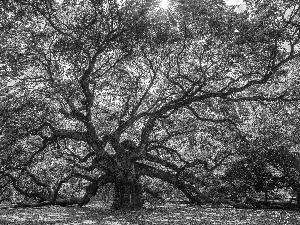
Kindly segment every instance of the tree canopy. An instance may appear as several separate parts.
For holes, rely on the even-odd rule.
[[[140,208],[143,204],[142,197],[147,188],[146,178],[154,178],[166,182],[182,192],[192,202],[200,204],[214,201],[203,189],[238,157],[261,147],[266,150],[272,147],[272,142],[266,142],[271,132],[286,134],[275,145],[283,145],[290,148],[298,143],[298,118],[299,82],[298,73],[300,30],[299,5],[291,1],[245,1],[248,9],[240,13],[221,0],[171,1],[162,8],[158,1],[75,0],[53,1],[4,1],[0,2],[0,13],[2,20],[0,24],[1,128],[0,144],[1,158],[0,176],[2,189],[9,187],[18,193],[20,200],[24,197],[39,205],[54,204],[60,205],[87,204],[100,187],[109,183],[114,184],[114,208]]]

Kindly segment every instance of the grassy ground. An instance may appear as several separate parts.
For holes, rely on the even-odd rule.
[[[169,204],[152,207],[136,212],[113,212],[108,209],[107,205],[103,205],[99,203],[95,203],[81,208],[77,207],[48,207],[29,209],[31,208],[19,209],[0,209],[0,224],[51,224],[78,225],[82,224],[119,225],[144,224],[148,225],[153,224],[176,224],[180,225],[195,224],[226,224],[230,224],[234,225],[239,224],[285,225],[300,224],[300,212],[296,211],[272,210],[242,210],[230,208],[192,207],[185,205],[181,205]]]

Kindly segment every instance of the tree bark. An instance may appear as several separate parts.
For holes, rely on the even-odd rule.
[[[264,201],[266,205],[268,201],[268,190],[265,190],[264,193]]]
[[[115,183],[114,190],[114,199],[113,203],[112,208],[116,210],[129,209],[141,209],[143,205],[142,196],[142,187],[140,183],[140,180],[138,175],[134,173],[125,174],[127,173],[117,176]]]
[[[300,191],[297,191],[296,196],[296,198],[297,206],[300,207]]]

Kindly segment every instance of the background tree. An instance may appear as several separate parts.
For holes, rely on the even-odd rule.
[[[248,135],[247,144],[248,147],[243,149],[236,154],[238,156],[227,166],[225,180],[232,182],[228,189],[238,189],[241,195],[247,195],[247,189],[254,194],[260,191],[271,192],[275,192],[279,189],[286,188],[292,188],[297,196],[297,190],[299,178],[299,136],[298,128],[299,112],[297,103],[293,104],[285,102],[273,102],[268,104],[252,103],[250,109],[251,113],[248,113],[248,122],[243,126],[244,133]],[[248,188],[240,188],[245,185]]]

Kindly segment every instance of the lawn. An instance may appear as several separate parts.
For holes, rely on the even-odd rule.
[[[134,212],[114,212],[109,210],[107,206],[100,203],[93,203],[81,208],[77,207],[57,207],[27,208],[22,208],[14,209],[12,208],[0,209],[0,224],[59,224],[69,225],[92,224],[108,225],[139,224],[186,224],[254,224],[271,225],[282,224],[286,225],[291,224],[300,224],[300,211],[270,210],[254,210],[236,209],[225,207],[214,208],[212,207],[192,207],[187,205],[171,204],[160,205],[149,207],[140,211]]]

